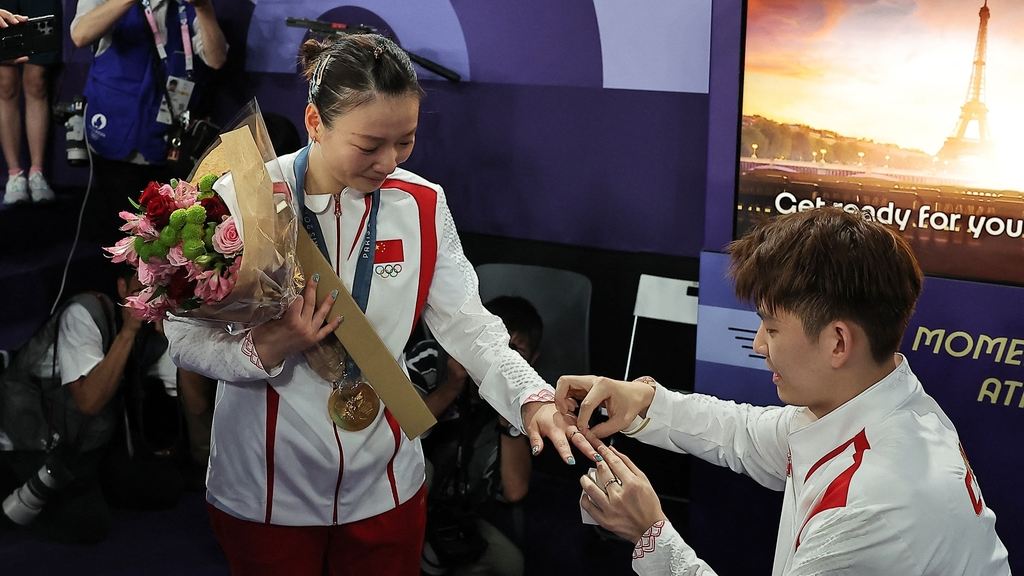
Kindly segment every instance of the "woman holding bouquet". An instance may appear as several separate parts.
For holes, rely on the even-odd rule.
[[[337,328],[342,318],[326,318],[334,296],[315,306],[317,280],[314,276],[283,316],[238,335],[182,320],[167,322],[166,329],[175,363],[219,379],[207,497],[212,522],[235,574],[321,574],[325,564],[331,574],[418,574],[425,521],[424,466],[420,440],[407,440],[386,406],[358,430],[337,426],[327,407],[335,386],[316,375],[301,353]],[[528,434],[534,455],[541,450],[546,435],[565,461],[572,463],[570,440],[590,454],[590,445],[576,430],[574,419],[555,411],[552,389],[510,345],[502,322],[481,305],[474,269],[465,257],[441,187],[398,167],[412,153],[422,92],[408,56],[390,40],[377,35],[344,35],[327,44],[312,39],[302,46],[302,62],[309,85],[305,123],[311,145],[277,160],[303,208],[302,222],[393,355],[398,358],[420,314],[440,344],[480,383],[480,393],[503,417]],[[218,182],[216,190],[227,197],[233,194],[230,176]],[[372,247],[373,259],[359,258]]]

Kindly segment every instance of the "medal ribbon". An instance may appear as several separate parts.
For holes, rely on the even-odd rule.
[[[363,243],[358,257],[352,291],[353,298],[365,314],[367,306],[371,283],[376,234],[376,223],[380,202],[380,189],[372,193],[371,206]],[[331,261],[316,214],[304,204],[304,185],[305,175],[308,165],[308,155],[311,145],[300,151],[295,160],[294,167],[294,172],[296,183],[295,193],[299,204],[302,208],[302,222],[304,227],[327,260]]]

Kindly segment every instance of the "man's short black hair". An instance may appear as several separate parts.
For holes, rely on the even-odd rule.
[[[118,279],[123,279],[127,284],[137,272],[136,268],[127,262],[118,262],[113,265],[115,272],[115,277]]]
[[[499,296],[485,303],[485,308],[502,319],[509,333],[518,333],[524,336],[533,353],[538,352],[540,347],[543,335],[543,321],[536,309],[527,299],[517,296]]]

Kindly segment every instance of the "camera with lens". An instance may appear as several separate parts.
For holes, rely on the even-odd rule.
[[[2,510],[5,516],[18,525],[25,526],[32,522],[39,513],[46,502],[58,491],[72,482],[74,478],[65,463],[62,451],[51,451],[43,465],[29,480],[4,499],[2,505]]]
[[[87,166],[89,162],[88,152],[85,137],[85,119],[84,115],[86,102],[84,95],[75,95],[70,101],[60,102],[55,102],[53,106],[53,113],[57,120],[63,123],[67,130],[66,135],[67,160],[70,166]]]

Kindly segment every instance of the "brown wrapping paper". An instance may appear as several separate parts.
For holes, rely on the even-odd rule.
[[[321,305],[327,295],[337,290],[339,295],[327,318],[345,317],[335,334],[355,361],[374,390],[397,420],[403,431],[409,439],[415,438],[435,424],[436,420],[388,349],[308,234],[303,230],[297,234],[297,258],[306,277],[311,278],[315,273],[320,275],[317,291],[317,304]]]
[[[212,305],[205,304],[182,315],[220,321],[257,325],[282,315],[294,293],[292,273],[294,269],[294,259],[289,255],[297,227],[296,218],[287,203],[275,200],[274,185],[250,126],[243,126],[220,135],[218,143],[205,155],[195,173],[194,181],[209,173],[220,175],[230,171],[234,183],[238,213],[234,215],[242,230],[244,248],[235,288],[222,301]]]

